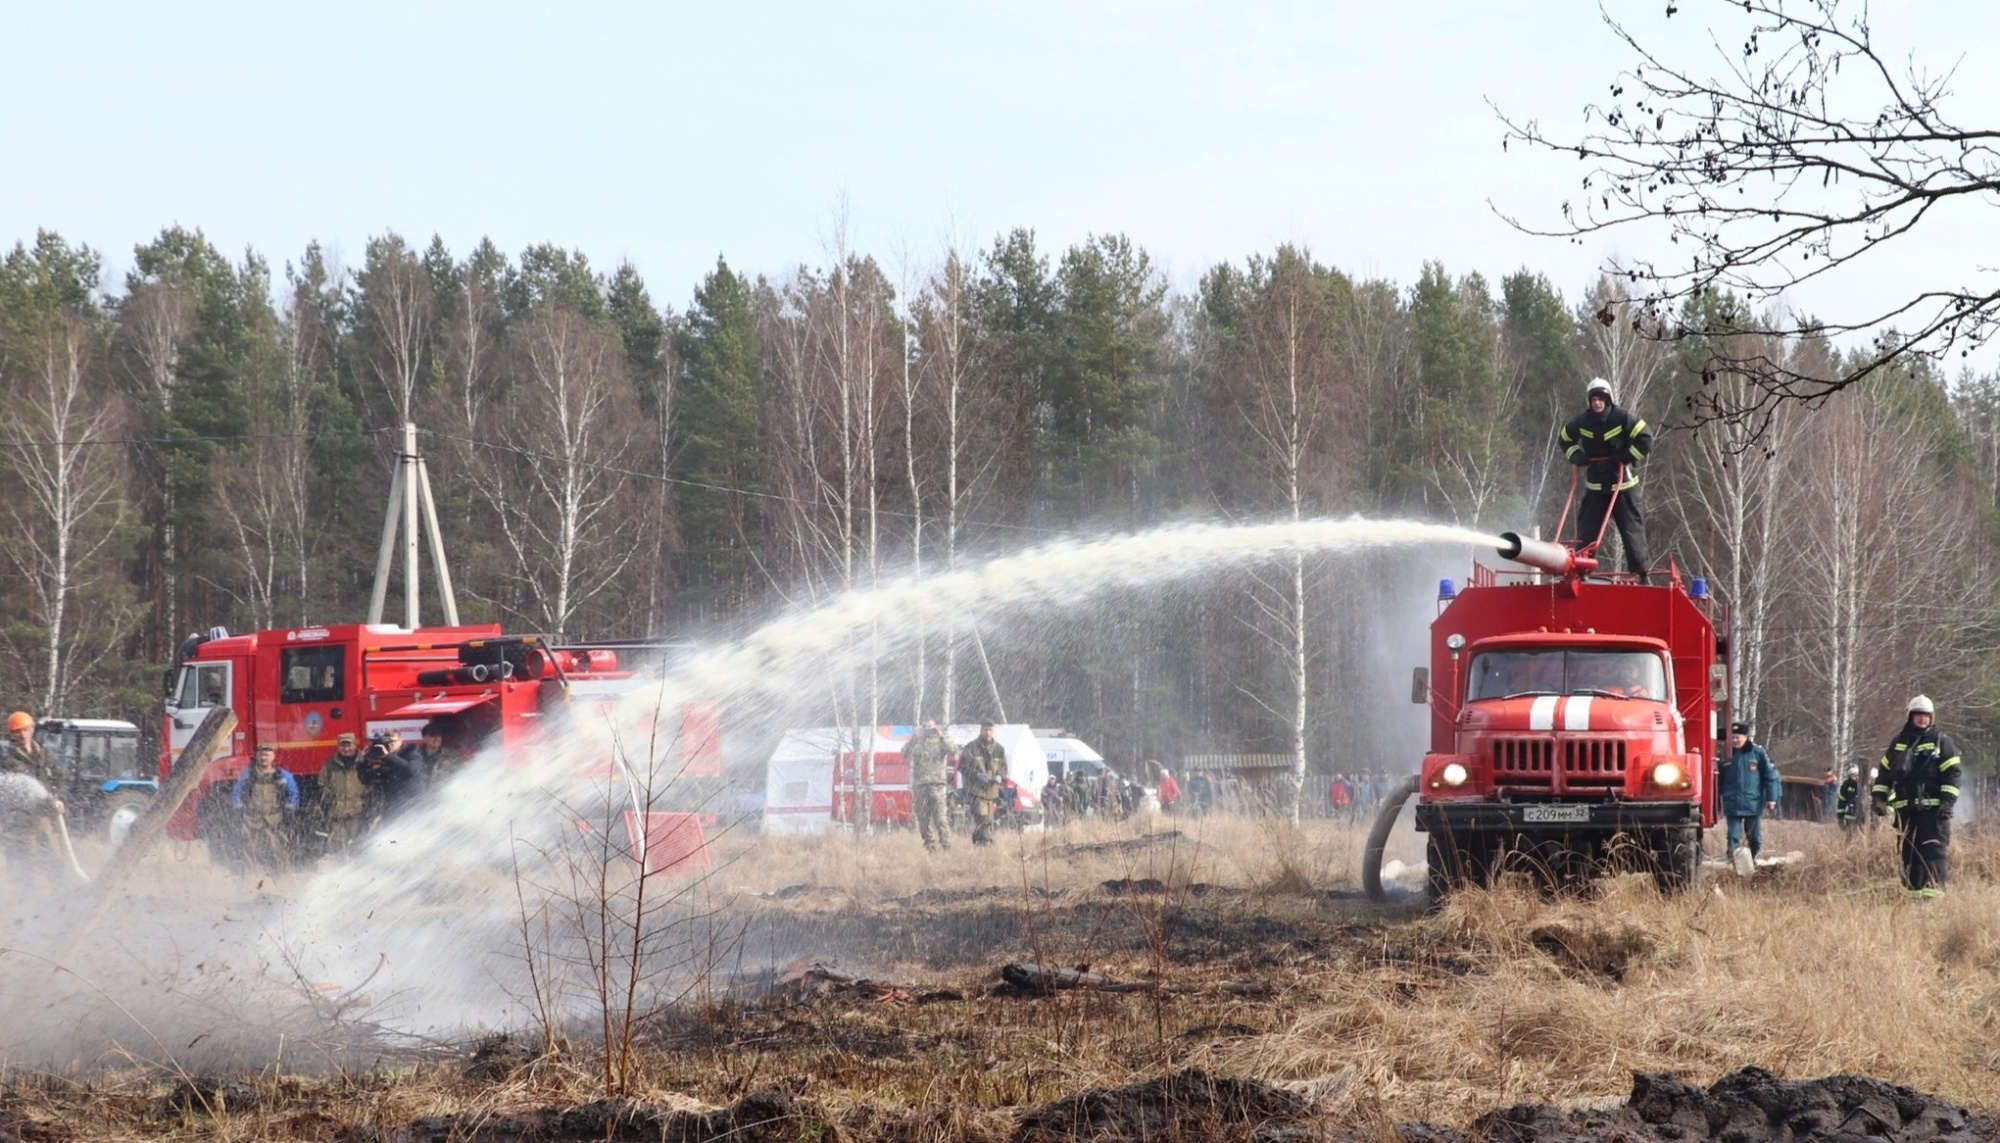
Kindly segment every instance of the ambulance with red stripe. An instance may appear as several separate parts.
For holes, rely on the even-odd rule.
[[[1705,581],[1673,569],[1649,585],[1628,574],[1597,573],[1596,561],[1563,545],[1509,535],[1498,554],[1526,568],[1507,572],[1476,564],[1462,589],[1444,580],[1431,637],[1431,665],[1419,669],[1412,699],[1430,705],[1430,744],[1418,777],[1416,826],[1426,833],[1432,896],[1512,867],[1566,879],[1617,867],[1649,869],[1667,890],[1692,886],[1699,870],[1702,830],[1715,822],[1718,808],[1714,766],[1728,695],[1728,613],[1709,599]]]

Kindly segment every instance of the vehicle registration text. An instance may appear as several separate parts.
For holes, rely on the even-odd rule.
[[[1538,804],[1523,806],[1522,820],[1527,823],[1579,823],[1591,821],[1591,806],[1587,804]]]

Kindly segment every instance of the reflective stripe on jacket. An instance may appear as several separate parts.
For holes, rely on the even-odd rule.
[[[1569,421],[1560,432],[1559,441],[1566,459],[1573,465],[1581,467],[1606,464],[1627,466],[1625,479],[1616,485],[1621,490],[1637,486],[1639,478],[1631,466],[1644,459],[1652,449],[1653,437],[1646,420],[1614,404],[1609,404],[1601,416],[1587,408]],[[1593,491],[1603,491],[1604,483],[1586,475],[1586,488]]]
[[[1874,796],[1887,799],[1891,809],[1934,809],[1954,806],[1959,797],[1962,761],[1955,743],[1934,724],[1922,730],[1907,722],[1902,731],[1885,752],[1873,791]]]

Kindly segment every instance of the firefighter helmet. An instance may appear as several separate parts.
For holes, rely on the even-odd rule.
[[[16,711],[9,715],[6,725],[8,731],[12,732],[27,729],[33,729],[36,724],[34,717],[26,711]]]
[[[1935,715],[1934,706],[1932,701],[1928,696],[1920,694],[1910,700],[1907,709],[1907,713],[1912,714],[1920,713]]]
[[[1590,380],[1586,387],[1586,400],[1593,396],[1601,394],[1608,403],[1612,400],[1612,387],[1606,379],[1598,377]]]

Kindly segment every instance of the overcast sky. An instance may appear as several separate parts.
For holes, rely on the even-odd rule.
[[[1495,277],[1527,264],[1574,297],[1616,247],[1523,237],[1497,218],[1487,204],[1548,221],[1581,175],[1575,160],[1504,152],[1489,100],[1556,129],[1570,128],[1628,60],[1588,0],[1159,3],[1020,0],[998,3],[377,3],[328,4],[13,4],[0,23],[0,238],[10,244],[46,227],[101,248],[121,274],[131,248],[173,222],[199,227],[231,255],[253,245],[279,266],[315,237],[351,265],[370,235],[392,228],[421,243],[437,232],[457,254],[485,234],[511,253],[540,240],[580,249],[601,269],[631,259],[664,307],[679,309],[719,253],[751,273],[824,258],[844,201],[850,243],[891,263],[928,261],[949,235],[977,248],[1012,226],[1033,227],[1050,248],[1105,230],[1129,233],[1185,287],[1208,265],[1295,240],[1344,270],[1410,282],[1426,258]],[[2000,8],[1989,4],[1876,0],[1877,41],[1960,71],[1955,104],[1970,122],[2000,117]],[[2000,251],[2000,229],[1980,214],[1976,233],[1937,234],[1846,289],[1885,291],[1926,275],[1968,276],[1968,250]],[[1687,0],[1671,22],[1660,0],[1610,6],[1641,35],[1703,38],[1712,0]]]

